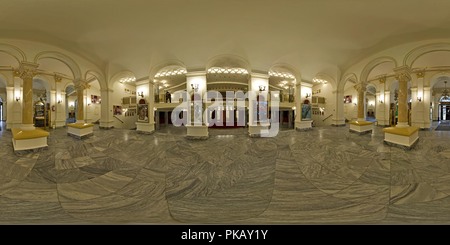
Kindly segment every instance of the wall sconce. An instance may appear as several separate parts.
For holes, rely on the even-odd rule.
[[[16,96],[15,101],[16,99],[16,102],[20,101],[20,96]]]
[[[194,92],[198,92],[199,84],[195,83],[191,83],[191,86],[194,91]]]
[[[417,99],[420,103],[422,101],[422,97],[417,97]]]
[[[61,99],[56,102],[59,104],[61,104],[62,103]]]
[[[306,93],[305,98],[307,98],[311,97],[311,93]]]
[[[138,91],[138,96],[139,96],[143,98],[144,96],[144,95],[143,91],[139,92]]]
[[[266,86],[262,85],[259,85],[259,91],[261,92],[266,90]]]
[[[383,100],[379,100],[379,101],[382,105],[384,103]]]
[[[355,107],[357,104],[358,103],[354,103]]]

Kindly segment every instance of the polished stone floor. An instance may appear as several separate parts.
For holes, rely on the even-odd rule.
[[[178,224],[182,223],[197,224],[223,223],[229,224],[421,224],[450,223],[450,131],[419,131],[420,141],[413,150],[407,151],[383,144],[382,128],[376,127],[375,133],[360,136],[349,132],[347,127],[329,127],[318,128],[305,132],[284,129],[275,138],[249,138],[246,134],[246,129],[210,129],[210,139],[203,141],[186,140],[184,128],[166,127],[151,135],[141,135],[132,130],[100,130],[96,128],[92,137],[80,140],[66,136],[66,129],[51,130],[48,149],[37,152],[13,153],[10,131],[0,130],[0,224]]]

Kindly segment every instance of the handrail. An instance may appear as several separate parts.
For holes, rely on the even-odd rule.
[[[121,119],[114,115],[113,117],[120,121],[122,123],[123,123],[125,122],[121,120]]]
[[[331,117],[332,116],[334,115],[332,114],[329,115],[329,116],[322,120],[324,121]]]

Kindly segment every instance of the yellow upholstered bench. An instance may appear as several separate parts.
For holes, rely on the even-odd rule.
[[[348,124],[350,124],[350,129],[349,127],[350,132],[354,132],[359,134],[363,134],[372,132],[373,128],[373,122],[365,121],[352,121]]]
[[[41,129],[37,128],[33,130],[22,130],[19,128],[13,128],[11,129],[13,136],[13,138],[16,140],[32,139],[44,137],[48,137],[49,136],[49,132],[46,131]]]
[[[419,129],[418,127],[407,127],[403,128],[399,127],[390,127],[388,128],[384,128],[383,130],[385,133],[396,134],[394,135],[410,136],[420,130]]]
[[[49,136],[49,132],[46,131],[38,128],[31,130],[23,130],[19,128],[13,128],[11,129],[13,137],[12,140],[13,146],[15,151],[22,150],[38,149],[39,148],[47,147],[47,137]]]
[[[383,129],[385,135],[384,142],[388,143],[390,145],[401,146],[402,148],[404,147],[407,149],[411,149],[415,144],[418,141],[419,137],[418,133],[419,129],[418,127],[391,127]]]
[[[84,123],[80,122],[82,123],[72,123],[67,125],[68,129],[67,134],[68,132],[68,135],[81,139],[81,138],[88,137],[93,134],[93,130],[94,124],[88,123]]]
[[[374,122],[364,121],[353,121],[349,123],[353,125],[363,126],[372,125],[373,123]]]
[[[88,127],[92,127],[95,125],[88,123],[73,123],[69,124],[66,126],[71,127],[81,129],[90,128]]]

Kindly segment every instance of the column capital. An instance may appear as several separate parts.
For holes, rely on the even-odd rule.
[[[22,61],[20,64],[19,69],[14,71],[14,75],[19,77],[23,79],[32,79],[37,73],[37,68],[39,65],[39,64],[28,62]]]
[[[409,67],[407,66],[402,66],[400,67],[394,68],[395,76],[395,77],[399,82],[402,81],[410,81],[411,79],[411,71]]]
[[[366,88],[367,84],[362,82],[360,83],[355,85],[354,88],[358,91],[362,90],[364,93],[366,90]]]
[[[73,81],[76,89],[78,90],[80,90],[78,89],[83,90],[90,87],[88,83],[84,80],[80,79],[77,79]]]
[[[382,85],[383,84],[386,82],[386,75],[384,74],[382,75],[380,75],[376,77]]]
[[[62,76],[58,75],[59,74],[54,74],[54,79],[56,83],[58,83],[62,81]]]
[[[423,78],[425,74],[425,71],[420,71],[416,73],[417,78]]]

